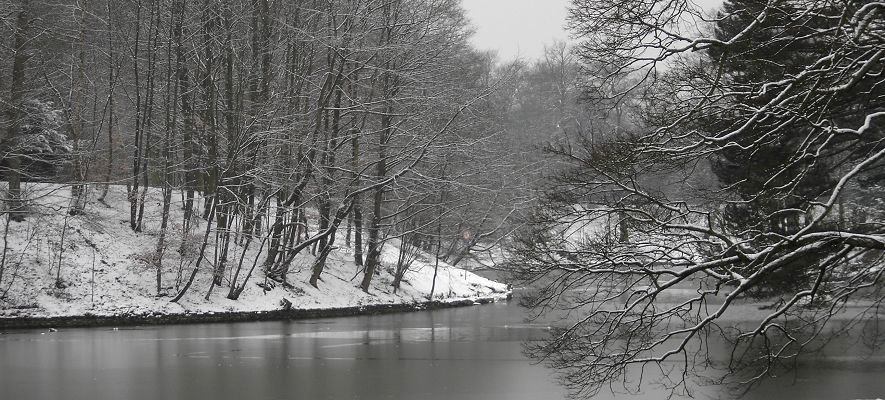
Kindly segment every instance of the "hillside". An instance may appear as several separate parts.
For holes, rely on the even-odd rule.
[[[89,315],[127,315],[265,311],[282,309],[285,298],[296,309],[332,308],[376,304],[401,304],[427,301],[433,279],[434,263],[430,255],[420,254],[404,277],[400,290],[394,295],[391,284],[399,250],[396,239],[389,241],[382,252],[382,266],[367,295],[358,286],[362,274],[353,261],[352,251],[343,245],[343,237],[336,242],[340,246],[329,255],[326,269],[316,289],[306,281],[314,258],[308,250],[302,251],[292,263],[285,286],[267,279],[261,269],[259,245],[253,243],[246,251],[238,244],[231,247],[228,265],[244,264],[239,282],[257,258],[259,262],[238,300],[227,299],[232,273],[226,273],[223,286],[215,286],[207,299],[216,250],[210,241],[204,253],[208,261],[203,263],[191,288],[178,303],[169,301],[180,290],[194,266],[206,221],[196,217],[182,255],[182,212],[180,192],[174,194],[162,266],[162,291],[156,292],[156,268],[151,261],[156,248],[160,230],[161,196],[159,190],[148,191],[143,232],[133,233],[128,224],[129,209],[124,186],[111,186],[105,204],[96,200],[99,194],[94,189],[89,195],[90,200],[83,215],[68,216],[66,212],[70,196],[70,188],[48,184],[28,184],[26,189],[30,214],[23,223],[10,222],[4,243],[3,271],[0,281],[0,317],[43,317]],[[440,262],[434,300],[449,301],[482,297],[504,297],[507,286]]]

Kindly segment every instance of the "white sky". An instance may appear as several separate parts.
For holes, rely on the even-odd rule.
[[[463,6],[476,29],[472,42],[478,49],[493,49],[498,51],[499,58],[504,61],[519,57],[527,59],[537,59],[542,55],[544,44],[550,44],[555,40],[568,40],[568,35],[564,28],[569,0],[462,0]]]

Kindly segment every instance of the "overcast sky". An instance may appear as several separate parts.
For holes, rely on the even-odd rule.
[[[518,57],[533,59],[541,56],[544,44],[551,44],[555,39],[567,41],[568,35],[564,29],[568,0],[461,0],[476,30],[473,42],[478,49],[496,49],[502,61]]]

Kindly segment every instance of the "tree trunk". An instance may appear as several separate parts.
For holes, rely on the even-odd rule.
[[[86,199],[85,170],[81,145],[84,127],[83,118],[83,95],[86,78],[85,66],[86,42],[86,16],[88,12],[89,0],[81,0],[80,5],[75,11],[78,15],[79,33],[77,57],[77,63],[71,78],[71,92],[69,122],[71,136],[74,147],[74,153],[72,170],[74,182],[71,187],[72,201],[69,211],[69,215],[78,215],[84,212]]]
[[[111,10],[111,2],[107,2],[107,24],[108,46],[108,131],[107,165],[104,180],[104,187],[98,200],[104,204],[112,178],[114,161],[114,127],[115,105],[114,92],[116,80],[114,72],[115,54],[112,32],[114,28],[113,21],[113,14]]]
[[[197,273],[204,258],[205,251],[208,244],[208,240],[212,225],[212,220],[208,219],[198,258],[192,271],[185,285],[171,301],[172,302],[178,302],[186,293],[193,283]],[[210,199],[210,214],[214,213],[214,201]]]
[[[363,242],[362,238],[363,228],[362,203],[362,196],[358,194],[354,197],[353,215],[354,233],[354,240],[353,244],[354,254],[354,263],[358,266],[363,266]],[[360,151],[359,142],[359,133],[355,132],[354,137],[351,139],[352,143],[352,162],[351,167],[354,174],[353,178],[356,186],[358,187],[360,183],[358,167],[359,168]]]
[[[439,263],[441,254],[442,242],[442,212],[438,205],[437,222],[437,239],[435,256],[434,271],[432,282],[431,290],[428,299],[432,301],[434,295],[438,273],[439,267]],[[441,194],[440,199],[440,206],[442,203],[443,195]]]
[[[178,17],[177,21],[173,21],[172,36],[167,54],[167,63],[168,67],[166,80],[167,92],[165,104],[166,115],[165,120],[166,124],[165,131],[163,154],[163,195],[161,223],[159,236],[153,259],[156,270],[156,291],[159,296],[162,291],[162,262],[166,245],[166,239],[169,216],[171,206],[172,186],[172,172],[171,168],[172,160],[172,140],[177,122],[179,90],[179,82],[176,78],[180,73],[182,58],[177,51],[173,70],[171,46],[178,45],[181,41],[182,26],[184,16],[183,11],[179,7],[181,3],[177,1],[173,6],[177,12],[172,14],[173,19]]]
[[[318,282],[323,271],[327,257],[333,248],[333,246],[337,230],[344,219],[351,212],[353,204],[351,199],[349,203],[341,205],[336,212],[335,217],[331,222],[327,231],[319,231],[318,234],[326,233],[323,237],[328,238],[327,244],[320,249],[319,254],[313,266],[311,277],[309,281],[312,286],[318,287]]]
[[[626,212],[620,211],[618,215],[619,242],[624,243],[629,240],[629,218]]]
[[[189,232],[194,208],[194,199],[196,183],[193,158],[194,152],[194,115],[188,65],[184,57],[184,46],[182,38],[186,36],[184,24],[174,33],[176,44],[176,58],[180,63],[177,72],[180,89],[179,93],[181,105],[181,112],[183,120],[182,142],[182,162],[184,169],[183,183],[185,194],[182,229],[182,252]],[[183,14],[186,9],[186,0],[179,0],[179,8]]]
[[[143,109],[140,67],[139,63],[142,19],[141,21],[142,9],[140,1],[137,5],[135,24],[135,42],[133,48],[133,73],[135,88],[135,119],[133,164],[131,176],[131,184],[128,190],[127,196],[130,204],[130,229],[138,233],[141,228],[137,225],[139,183],[142,153],[143,119]]]
[[[385,189],[384,185],[380,185],[374,190],[373,201],[373,211],[368,230],[369,235],[368,240],[368,253],[366,257],[364,277],[360,286],[364,292],[368,293],[371,281],[380,263],[380,254],[382,245],[380,242],[380,233]],[[376,166],[376,176],[379,181],[383,180],[387,173],[387,165],[386,150],[387,142],[392,132],[392,118],[393,110],[392,106],[388,106],[381,118],[382,129],[379,131],[378,158]]]
[[[208,148],[208,159],[203,178],[204,185],[203,192],[206,197],[213,196],[219,193],[215,185],[227,183],[219,181],[220,171],[218,141],[216,129],[216,109],[215,70],[215,57],[212,45],[213,41],[213,29],[216,23],[215,9],[217,4],[212,0],[205,0],[203,14],[203,44],[205,66],[201,82],[206,106],[203,118],[205,133],[205,142]],[[210,217],[211,209],[210,201],[205,201],[203,216],[207,221]]]
[[[392,284],[393,288],[393,293],[396,294],[401,284],[404,275],[407,269],[406,260],[408,248],[407,241],[408,239],[406,234],[401,237],[400,249],[399,253],[395,272],[394,276],[394,280]]]
[[[30,0],[22,0],[20,9],[16,19],[14,35],[14,44],[13,67],[10,85],[10,97],[7,109],[7,113],[9,124],[5,140],[8,148],[6,179],[8,183],[8,212],[12,221],[21,222],[25,220],[25,211],[21,191],[21,163],[18,153],[18,137],[22,118],[21,107],[24,100],[24,84],[27,59],[27,46],[28,40],[27,35],[30,24]]]
[[[149,154],[152,145],[153,131],[153,117],[155,102],[158,57],[159,53],[159,42],[161,19],[162,14],[159,2],[154,2],[151,6],[148,34],[147,74],[146,79],[146,95],[144,111],[144,121],[142,125],[144,130],[142,134],[145,138],[141,154],[142,158],[142,190],[138,204],[138,213],[136,225],[136,230],[140,232],[143,228],[143,220],[147,193],[149,189]]]

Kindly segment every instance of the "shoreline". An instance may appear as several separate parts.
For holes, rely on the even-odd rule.
[[[42,317],[0,317],[0,332],[16,330],[47,328],[79,328],[100,327],[174,325],[212,323],[253,322],[316,319],[386,314],[454,308],[493,303],[500,301],[509,301],[512,297],[512,290],[506,293],[480,297],[456,299],[441,301],[437,300],[424,302],[377,304],[332,308],[298,309],[263,311],[243,311],[192,313],[188,312],[167,314],[153,313],[115,315],[81,315]]]

